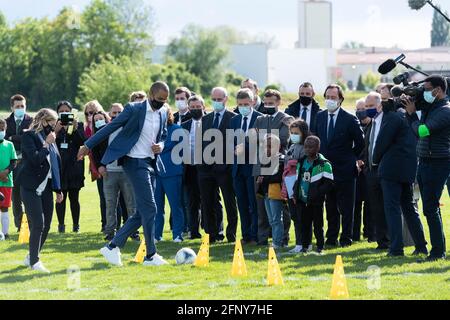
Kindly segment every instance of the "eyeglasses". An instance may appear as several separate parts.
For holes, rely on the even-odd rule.
[[[85,114],[86,116],[91,115],[95,114],[93,113],[95,112],[85,112]]]

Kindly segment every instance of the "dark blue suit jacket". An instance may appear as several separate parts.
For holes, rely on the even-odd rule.
[[[110,123],[84,143],[90,149],[91,149],[109,137],[114,132],[121,127],[123,128],[114,140],[111,142],[102,159],[102,164],[106,165],[127,155],[137,142],[141,134],[144,125],[147,108],[147,100],[140,103],[131,103],[127,105],[122,113]],[[167,109],[164,107],[159,110],[160,118],[160,129],[155,143],[165,142],[167,135]]]
[[[172,141],[172,136],[175,131],[182,128],[178,124],[173,124],[168,127],[168,131],[167,138],[163,151],[158,157],[156,164],[157,172],[158,176],[165,178],[166,177],[171,177],[181,175],[183,174],[183,164],[175,164],[172,160],[172,151],[175,146],[180,142],[176,141]],[[182,156],[182,153],[179,154]]]
[[[237,156],[235,156],[233,165],[232,169],[232,173],[233,179],[237,174],[239,169],[243,174],[243,175],[248,177],[252,176],[253,166],[252,164],[237,164]],[[230,129],[237,130],[242,128],[243,120],[243,116],[240,114],[231,119],[230,125]],[[252,116],[248,124],[248,129],[254,128],[255,121],[258,117],[264,115],[256,110],[253,110]],[[245,151],[247,155],[249,152],[248,138],[246,138],[245,145]],[[237,140],[235,137],[234,142],[234,150],[237,144]]]
[[[317,134],[321,141],[321,152],[332,164],[335,181],[347,181],[356,178],[357,174],[356,162],[360,157],[365,145],[364,136],[363,132],[360,126],[359,120],[353,115],[341,108],[335,123],[335,128],[333,137],[331,141],[327,141],[328,123],[328,110],[319,112],[317,116]]]
[[[313,99],[312,104],[311,113],[311,117],[309,129],[311,133],[316,134],[317,132],[317,114],[321,111],[320,107],[317,102]],[[285,113],[292,116],[297,119],[301,116],[300,110],[301,104],[300,105],[300,100],[298,99],[288,106],[288,107],[285,111]]]
[[[416,139],[412,130],[411,130],[405,115],[401,112],[388,112],[383,115],[382,123],[380,129],[377,139],[373,155],[373,162],[379,165],[378,170],[378,174],[380,178],[396,182],[407,183],[412,183],[415,181],[417,168]]]

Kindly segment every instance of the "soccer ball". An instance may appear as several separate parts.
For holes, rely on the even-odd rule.
[[[0,234],[0,241],[4,241],[5,239],[5,237],[3,233],[1,231]]]
[[[176,255],[175,258],[177,264],[193,264],[196,258],[196,254],[192,249],[188,248],[183,248],[179,250]]]

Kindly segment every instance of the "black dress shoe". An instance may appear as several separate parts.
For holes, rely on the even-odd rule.
[[[336,247],[338,246],[338,242],[336,241],[327,240],[325,243],[326,246],[329,247]]]
[[[445,256],[438,257],[429,255],[425,259],[421,259],[417,260],[418,263],[422,263],[433,262],[441,260],[445,260]]]
[[[404,253],[395,253],[389,252],[387,255],[387,257],[404,257]]]
[[[73,225],[73,232],[75,233],[79,233],[79,229],[80,229],[79,225],[75,225],[74,227]]]
[[[345,248],[346,247],[350,247],[352,244],[352,242],[342,242],[341,244],[340,242],[340,247]]]
[[[58,225],[58,232],[61,233],[65,233],[65,225]]]
[[[368,237],[368,243],[371,243],[376,242],[376,239],[371,237]]]
[[[268,244],[268,240],[264,241],[261,241],[257,242],[257,245],[260,246],[267,246]]]
[[[428,250],[423,250],[423,249],[421,250],[415,249],[413,253],[412,252],[412,256],[424,255],[428,255]]]
[[[387,245],[378,245],[376,248],[376,250],[385,250],[389,249],[389,246]]]
[[[191,234],[189,238],[190,239],[192,240],[197,239],[201,239],[202,237],[200,233],[196,233],[198,234]]]

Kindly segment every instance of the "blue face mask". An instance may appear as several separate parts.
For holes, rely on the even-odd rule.
[[[99,120],[95,122],[95,126],[98,130],[99,129],[104,126],[106,125],[106,121],[104,120]]]
[[[372,118],[374,118],[378,113],[377,109],[375,108],[370,108],[372,109],[368,109],[366,110],[367,114],[367,117]]]
[[[213,101],[212,104],[213,108],[215,112],[221,112],[223,111],[225,107],[223,102]]]
[[[291,133],[290,138],[292,142],[292,143],[296,144],[300,144],[301,140],[301,136],[297,134],[292,134]]]
[[[368,116],[367,110],[358,110],[360,111],[356,111],[356,117],[361,121],[367,118]]]
[[[0,131],[0,141],[4,140],[6,133],[5,131]]]
[[[25,109],[23,108],[19,108],[21,109],[15,109],[14,112],[15,117],[19,118],[23,118],[25,114]]]
[[[437,98],[433,96],[432,91],[424,91],[424,95],[423,93],[424,99],[425,101],[430,104],[434,103],[434,102],[436,99]]]
[[[244,117],[248,116],[250,114],[251,110],[252,109],[248,106],[238,106],[239,110],[239,113]]]

